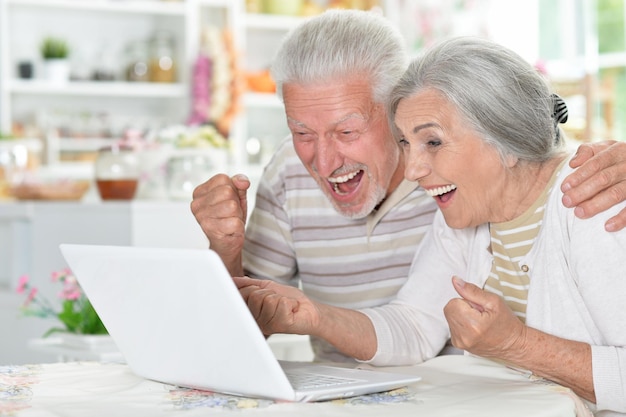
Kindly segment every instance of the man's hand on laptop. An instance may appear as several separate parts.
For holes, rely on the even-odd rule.
[[[300,334],[318,337],[325,340],[347,355],[360,360],[368,360],[373,357],[377,349],[377,341],[374,326],[366,315],[356,310],[352,310],[315,302],[308,298],[299,289],[267,280],[259,280],[246,277],[232,277],[261,330],[267,336],[277,333]]]
[[[246,277],[233,277],[236,284],[241,294],[262,331],[267,336],[276,333],[303,334],[311,334],[318,325],[320,320],[320,314],[317,306],[298,289],[290,286],[279,284],[270,280],[259,280]]]

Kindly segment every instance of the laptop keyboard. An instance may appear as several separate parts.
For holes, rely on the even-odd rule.
[[[320,388],[332,386],[343,385],[357,382],[358,380],[350,378],[318,374],[304,373],[294,373],[286,372],[287,378],[288,378],[295,390],[305,389]]]

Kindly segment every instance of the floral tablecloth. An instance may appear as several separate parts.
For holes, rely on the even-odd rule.
[[[483,359],[467,356],[444,356],[415,367],[394,368],[395,372],[418,373],[423,379],[413,385],[393,391],[319,403],[292,403],[239,397],[178,387],[143,379],[133,374],[127,365],[118,363],[78,362],[26,365],[0,366],[0,416],[35,417],[63,416],[68,417],[129,416],[137,417],[182,416],[186,417],[236,413],[257,416],[401,416],[547,416],[584,416],[589,412],[582,401],[569,390]]]

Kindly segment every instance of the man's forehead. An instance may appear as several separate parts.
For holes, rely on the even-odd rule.
[[[330,125],[339,125],[339,124],[355,120],[358,121],[365,121],[369,120],[370,116],[369,114],[365,114],[361,112],[350,112],[343,115],[333,115],[337,117],[328,118],[330,119],[326,120],[325,121],[322,115],[318,113],[316,115],[317,120],[323,120]],[[303,120],[299,120],[293,117],[287,116],[287,119],[290,124],[302,127],[307,127],[307,123]]]

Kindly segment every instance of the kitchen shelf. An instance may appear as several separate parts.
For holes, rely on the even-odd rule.
[[[233,0],[196,0],[199,6],[204,7],[227,8],[233,5]]]
[[[13,93],[40,95],[90,96],[107,97],[174,98],[185,98],[188,94],[188,88],[186,84],[180,83],[148,83],[134,82],[114,81],[110,82],[106,81],[89,82],[83,81],[72,81],[62,84],[57,84],[48,82],[41,80],[20,80],[14,79],[8,86],[9,91]]]
[[[160,15],[185,15],[185,2],[172,2],[141,0],[118,1],[102,0],[91,0],[87,1],[83,0],[6,0],[8,5],[15,6],[21,6],[41,8],[47,8],[66,9],[76,11],[108,12],[109,13],[130,13]]]
[[[246,14],[245,25],[247,29],[282,31],[287,31],[294,27],[303,21],[304,17],[271,14],[249,13]]]
[[[60,149],[64,152],[95,152],[104,147],[109,146],[114,142],[115,142],[115,138],[58,138],[59,144]]]
[[[283,104],[275,93],[264,93],[246,92],[243,96],[243,103],[244,107],[249,108],[258,108],[279,109],[283,109]]]

